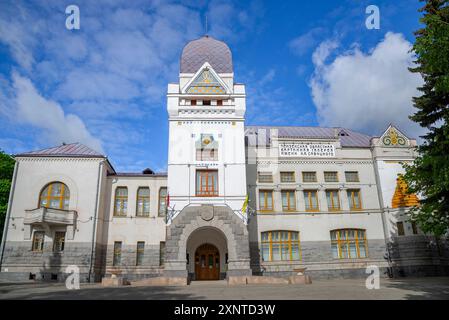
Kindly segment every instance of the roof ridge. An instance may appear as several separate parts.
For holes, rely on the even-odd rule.
[[[27,152],[23,152],[15,155],[16,156],[61,156],[92,157],[105,157],[105,156],[92,148],[82,143],[78,142],[69,143],[68,144],[64,143],[60,145],[52,147],[35,150]]]

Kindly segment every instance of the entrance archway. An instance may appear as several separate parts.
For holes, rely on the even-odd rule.
[[[220,255],[218,249],[213,244],[205,243],[197,248],[195,255],[195,280],[220,280]]]

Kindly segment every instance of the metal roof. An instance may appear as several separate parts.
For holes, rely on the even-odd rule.
[[[105,156],[86,146],[80,143],[73,143],[71,144],[63,144],[59,146],[35,151],[27,152],[15,155],[15,156],[26,157],[37,157],[41,156],[52,157],[75,157],[98,158],[105,158]]]
[[[206,35],[196,40],[190,41],[183,49],[180,62],[180,73],[196,73],[204,63],[208,62],[217,73],[233,73],[232,55],[231,51],[227,45],[223,42]]]
[[[278,136],[281,138],[293,138],[326,139],[339,139],[341,143],[342,147],[370,147],[371,145],[370,141],[372,137],[349,129],[338,127],[334,128],[326,127],[299,127],[279,126],[281,127],[273,126],[245,126],[245,135],[255,134],[260,129],[264,130],[274,129],[278,129]],[[267,139],[266,143],[269,143],[269,134],[267,131],[266,135]]]

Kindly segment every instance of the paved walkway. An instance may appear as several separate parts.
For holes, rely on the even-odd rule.
[[[97,284],[81,284],[81,290],[67,290],[63,284],[50,284],[29,282],[25,283],[0,283],[0,299],[125,299],[214,299],[218,300],[243,299],[350,299],[449,299],[449,278],[435,277],[431,278],[404,278],[396,280],[382,279],[378,290],[366,290],[364,279],[315,280],[311,285],[261,285],[229,286],[224,282],[194,282],[190,285],[185,287],[134,287],[104,288]]]

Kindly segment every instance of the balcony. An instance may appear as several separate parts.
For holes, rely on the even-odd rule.
[[[30,210],[25,210],[24,224],[27,225],[55,226],[71,226],[76,224],[77,212],[73,210],[65,210],[49,208],[42,207]]]

